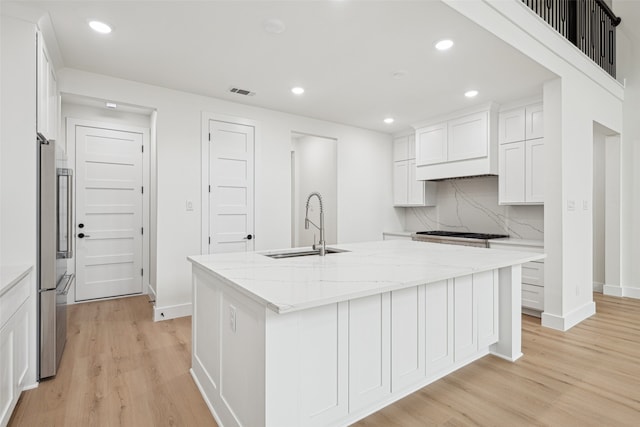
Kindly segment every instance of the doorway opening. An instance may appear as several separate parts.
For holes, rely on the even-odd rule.
[[[319,231],[312,226],[308,229],[304,229],[307,197],[313,192],[321,193],[323,203],[325,234],[325,240],[327,244],[337,244],[337,140],[334,138],[318,136],[295,132],[291,133],[291,247],[297,247],[310,246],[319,240]],[[317,224],[320,213],[318,199],[314,197],[309,201],[309,219]]]
[[[594,292],[608,293],[620,287],[620,156],[620,135],[598,123],[594,123],[593,132],[593,183],[592,187],[593,213],[592,219],[593,233],[593,288]]]
[[[69,262],[68,269],[76,274],[76,282],[69,292],[68,303],[148,293],[151,300],[155,302],[155,215],[150,214],[155,211],[155,182],[151,182],[151,176],[155,176],[155,162],[151,161],[155,151],[155,110],[148,108],[117,103],[117,109],[106,109],[104,100],[63,93],[61,111],[66,132],[63,148],[70,164],[75,170],[73,214],[74,232],[73,242],[75,258]]]

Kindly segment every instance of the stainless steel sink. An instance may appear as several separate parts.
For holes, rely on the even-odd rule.
[[[313,256],[319,256],[319,250],[298,250],[294,249],[292,250],[263,254],[265,256],[275,259],[292,258],[296,257]],[[326,254],[341,253],[351,251],[341,249],[326,247]]]

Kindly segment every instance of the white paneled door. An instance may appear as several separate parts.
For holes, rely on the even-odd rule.
[[[209,253],[216,253],[250,251],[254,250],[254,158],[255,132],[253,126],[214,120],[209,121]]]
[[[75,125],[76,147],[76,301],[142,293],[142,267],[143,223],[142,154],[143,138],[141,133],[119,130]]]

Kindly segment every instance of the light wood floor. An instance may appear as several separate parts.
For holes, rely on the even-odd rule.
[[[526,355],[514,364],[488,356],[368,417],[355,425],[363,427],[488,426],[640,426],[640,300],[621,299],[594,294],[598,313],[565,333],[541,327],[539,319],[523,316],[523,351]],[[190,318],[152,323],[150,306],[144,296],[71,306],[69,316],[69,338],[58,376],[23,394],[9,426],[216,426],[188,372],[190,364]]]

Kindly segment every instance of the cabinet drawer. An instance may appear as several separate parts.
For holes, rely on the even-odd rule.
[[[544,287],[542,286],[533,285],[522,283],[522,307],[534,309],[539,310],[544,310]]]
[[[9,320],[22,304],[22,303],[28,299],[29,295],[29,275],[28,275],[0,297],[0,328]]]
[[[544,263],[540,262],[528,262],[522,265],[522,283],[531,285],[542,286],[544,285]]]

